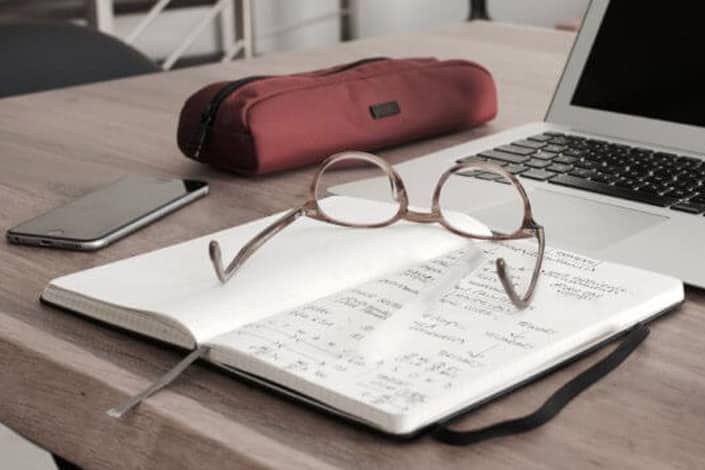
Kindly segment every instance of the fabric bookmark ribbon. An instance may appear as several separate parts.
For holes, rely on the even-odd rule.
[[[111,409],[105,412],[110,416],[117,419],[121,418],[128,412],[150,396],[157,392],[171,383],[185,370],[198,359],[204,356],[210,348],[204,346],[200,346],[191,353],[174,367],[150,385],[144,390],[138,394],[133,396],[122,405]]]

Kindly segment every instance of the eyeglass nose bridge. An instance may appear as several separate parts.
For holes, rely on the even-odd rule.
[[[437,209],[430,212],[419,212],[412,210],[408,209],[404,217],[405,219],[413,222],[422,223],[426,223],[426,224],[439,222],[441,219],[440,213]]]

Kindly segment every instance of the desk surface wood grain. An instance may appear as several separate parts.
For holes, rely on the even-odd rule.
[[[529,434],[490,441],[470,448],[449,447],[424,438],[402,444],[342,423],[201,366],[192,367],[169,388],[148,400],[125,420],[114,420],[103,413],[168,370],[184,354],[39,304],[37,295],[51,278],[233,226],[289,207],[304,198],[312,169],[247,180],[219,173],[181,157],[175,145],[175,126],[180,105],[191,92],[211,81],[248,75],[295,72],[371,56],[413,56],[466,57],[483,63],[495,74],[500,94],[500,114],[496,120],[482,128],[390,150],[384,155],[396,162],[515,125],[542,119],[572,42],[571,33],[474,22],[436,32],[365,40],[330,49],[286,54],[0,100],[0,229],[4,229],[127,174],[148,174],[206,179],[211,183],[212,195],[98,253],[73,253],[0,244],[0,421],[38,444],[86,468],[367,468],[431,468],[446,467],[495,469],[574,468],[701,468],[705,459],[705,293],[690,289],[682,309],[654,324],[651,338],[621,367],[570,405],[553,422]],[[558,386],[597,359],[603,351],[468,416],[459,426],[474,426],[525,413],[541,402]],[[361,176],[352,170],[346,179]]]

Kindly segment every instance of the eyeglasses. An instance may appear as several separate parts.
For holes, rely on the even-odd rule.
[[[382,228],[403,220],[426,224],[437,223],[454,234],[471,239],[504,243],[519,242],[511,259],[515,265],[510,268],[504,257],[497,257],[494,264],[501,286],[512,303],[519,309],[527,308],[534,294],[544,256],[545,240],[543,227],[534,220],[527,194],[518,180],[511,172],[497,164],[476,160],[456,164],[442,174],[435,187],[430,212],[419,212],[409,209],[409,200],[402,178],[386,161],[372,154],[361,152],[346,152],[332,155],[323,162],[316,173],[310,188],[308,201],[287,213],[264,229],[240,249],[228,266],[224,267],[220,245],[215,239],[209,243],[209,254],[219,281],[227,283],[250,257],[269,240],[302,216],[345,227],[356,228]],[[326,205],[326,181],[337,169],[362,165],[370,165],[381,172],[378,179],[380,191],[386,194],[391,202],[388,213],[369,215],[337,213]],[[474,218],[448,209],[445,200],[449,197],[455,201],[467,194],[479,195],[486,199],[492,199],[485,210],[491,221],[483,231]],[[472,184],[477,181],[494,182],[494,185]]]

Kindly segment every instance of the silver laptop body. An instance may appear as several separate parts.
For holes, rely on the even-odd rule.
[[[563,135],[630,148],[630,155],[657,154],[661,158],[675,158],[697,167],[705,156],[705,56],[700,49],[705,34],[698,25],[705,12],[701,2],[681,1],[669,6],[675,12],[665,13],[658,2],[640,2],[638,8],[626,10],[632,2],[592,0],[544,122],[529,124],[443,150],[396,166],[407,187],[411,204],[422,208],[429,206],[432,191],[440,174],[457,160],[531,138],[542,139],[541,135]],[[645,203],[628,188],[614,196],[604,184],[612,186],[615,182],[599,183],[599,192],[583,189],[582,183],[566,172],[557,179],[570,185],[519,177],[529,194],[537,221],[545,225],[548,244],[598,258],[623,263],[673,275],[692,285],[705,287],[705,209],[698,213],[698,192],[690,189],[694,198],[669,199],[654,193],[654,200]],[[468,177],[468,193],[450,202],[454,208],[480,214],[485,222],[497,208],[492,196],[498,184]],[[375,194],[378,184],[361,181],[332,188],[335,193],[388,200],[387,195]],[[700,170],[691,170],[695,181]]]

